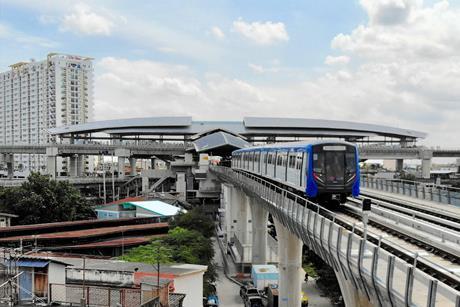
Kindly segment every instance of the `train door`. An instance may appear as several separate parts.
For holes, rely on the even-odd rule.
[[[255,172],[259,174],[260,172],[260,153],[261,153],[260,151],[256,151],[255,154]]]
[[[294,151],[290,151],[289,153],[288,151],[287,162],[287,182],[288,182],[296,186],[300,186],[299,185],[298,177],[299,178],[298,172],[296,168],[296,163],[297,153]]]
[[[302,155],[301,177],[301,186],[304,188],[306,188],[307,184],[307,177],[308,173],[309,159],[310,157],[308,152],[303,152]]]
[[[261,156],[260,158],[261,162],[261,166],[260,173],[263,175],[265,175],[267,170],[266,171],[267,165],[267,152],[263,151],[261,151]]]

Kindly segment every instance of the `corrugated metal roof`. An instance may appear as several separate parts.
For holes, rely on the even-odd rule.
[[[164,202],[156,200],[151,201],[128,202],[128,203],[138,207],[140,207],[151,212],[156,215],[161,216],[173,216],[178,214],[182,209],[168,204]]]
[[[16,265],[19,267],[36,267],[41,268],[46,267],[49,263],[50,261],[32,260],[19,260]]]
[[[420,138],[425,138],[428,134],[418,131],[374,124],[324,119],[290,118],[262,117],[246,117],[241,121],[193,121],[191,117],[148,117],[146,118],[137,118],[100,121],[49,129],[50,133],[54,135],[75,133],[104,132],[109,134],[132,135],[160,134],[167,135],[193,135],[215,129],[224,129],[243,136],[252,135],[275,135],[286,136],[291,134],[297,136],[326,136],[330,134],[340,136],[364,136],[381,135],[397,137]]]
[[[187,126],[191,125],[192,119],[191,117],[148,117],[144,118],[134,118],[122,119],[99,121],[86,123],[75,125],[49,129],[50,134],[69,133],[75,132],[94,131],[99,131],[101,130],[122,127],[128,128],[133,127],[145,127],[149,126],[164,127],[176,127]]]
[[[375,132],[387,134],[404,135],[412,137],[424,138],[428,134],[413,130],[397,128],[388,126],[364,123],[334,120],[297,118],[281,118],[259,117],[246,117],[243,119],[245,127],[250,128],[292,128],[315,129],[350,130]]]
[[[250,144],[244,140],[240,138],[225,132],[220,131],[205,136],[200,138],[193,142],[196,152],[203,152],[226,146],[228,146],[234,149],[239,149],[251,146]]]

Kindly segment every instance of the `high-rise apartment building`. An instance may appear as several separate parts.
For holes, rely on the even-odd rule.
[[[93,67],[91,58],[72,55],[50,53],[45,60],[39,61],[22,62],[11,65],[11,69],[0,74],[0,144],[39,144],[53,142],[52,138],[48,133],[49,128],[88,122],[93,118]],[[14,157],[15,170],[36,171],[43,171],[46,162],[43,155],[21,154]],[[59,159],[57,168],[59,173],[67,173],[67,159]]]

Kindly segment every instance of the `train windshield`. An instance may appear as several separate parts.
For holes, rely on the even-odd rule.
[[[356,163],[355,148],[351,146],[339,145],[322,145],[313,147],[313,175],[316,181],[326,184],[337,184],[342,185],[355,175],[356,171]]]

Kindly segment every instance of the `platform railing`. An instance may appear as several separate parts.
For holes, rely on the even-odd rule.
[[[366,176],[361,176],[360,181],[361,187],[373,189],[391,193],[394,193],[419,199],[432,201],[459,206],[460,206],[460,189],[458,188],[448,187],[440,185],[431,184],[427,185],[426,183],[406,180],[397,180],[377,178]]]
[[[236,172],[229,168],[214,166],[210,170],[215,173],[219,179],[241,189],[247,194],[259,200],[262,205],[278,220],[335,270],[349,280],[362,295],[367,296],[375,306],[458,306],[460,302],[460,292],[450,286],[420,270],[417,266],[418,261],[428,261],[416,253],[407,250],[384,239],[379,234],[368,232],[368,239],[373,237],[375,244],[362,238],[362,227],[353,223],[351,231],[337,222],[341,219],[336,214],[278,186],[251,174]],[[411,255],[415,263],[409,263],[388,252],[382,248],[383,244],[390,245],[405,255]],[[439,267],[437,269],[441,272],[446,269]],[[436,268],[435,263],[430,264]]]

